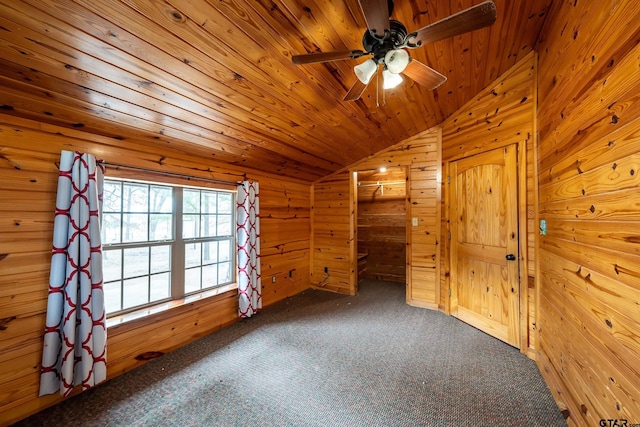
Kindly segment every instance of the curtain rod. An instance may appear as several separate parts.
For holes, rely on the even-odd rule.
[[[151,173],[169,176],[179,178],[190,180],[194,180],[213,183],[220,184],[233,185],[237,185],[241,183],[237,181],[228,181],[210,178],[193,176],[171,172],[166,171],[162,171],[144,168],[113,163],[101,161],[102,164],[107,167],[112,167],[116,168],[133,170],[142,172]]]

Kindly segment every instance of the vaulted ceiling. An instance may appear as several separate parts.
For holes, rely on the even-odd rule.
[[[352,68],[366,58],[297,66],[290,61],[293,54],[361,49],[366,23],[357,0],[0,0],[0,107],[4,113],[85,131],[158,148],[170,147],[213,160],[312,181],[442,122],[534,48],[551,0],[496,0],[497,20],[493,26],[443,40],[410,51],[410,55],[445,75],[449,80],[433,91],[408,80],[377,98],[375,84],[370,84],[358,102],[341,101],[356,78]],[[392,18],[402,21],[410,32],[481,2],[476,0],[396,0]]]

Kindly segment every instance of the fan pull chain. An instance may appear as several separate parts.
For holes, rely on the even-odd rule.
[[[382,105],[383,107],[386,106],[386,90],[385,92],[384,87],[383,85],[382,93],[383,97],[383,101]]]
[[[381,105],[379,101],[380,87],[380,71],[379,68],[376,74],[376,107],[382,107],[386,105],[386,97],[384,89],[382,90],[383,100],[382,98],[382,103]]]
[[[379,107],[380,107],[379,98],[379,70],[380,69],[376,70],[376,106]]]

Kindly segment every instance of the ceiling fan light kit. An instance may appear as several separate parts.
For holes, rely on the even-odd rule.
[[[296,55],[292,57],[293,64],[300,65],[348,59],[355,59],[365,55],[370,55],[374,57],[354,67],[357,79],[345,97],[345,101],[358,100],[376,73],[379,65],[383,65],[383,89],[389,89],[395,87],[402,82],[402,74],[431,90],[436,88],[445,81],[446,77],[426,65],[410,57],[407,49],[416,49],[427,43],[436,41],[492,25],[497,19],[496,7],[492,0],[488,0],[432,23],[410,34],[401,22],[389,18],[393,10],[393,0],[358,0],[368,28],[364,33],[362,43],[364,50],[355,50],[321,53],[321,52]]]
[[[410,60],[409,55],[407,51],[403,49],[394,49],[389,51],[385,54],[384,61],[387,69],[392,73],[398,74],[403,72],[407,66]]]
[[[383,89],[392,89],[398,86],[403,80],[402,76],[398,73],[394,73],[387,69],[383,70]]]
[[[368,84],[373,76],[377,72],[378,65],[373,59],[369,59],[364,62],[354,67],[354,71],[358,79],[364,84]]]

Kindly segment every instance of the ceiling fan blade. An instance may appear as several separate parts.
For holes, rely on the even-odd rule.
[[[412,59],[403,72],[403,74],[422,86],[429,89],[434,89],[436,88],[446,81],[446,77],[423,63],[416,60]]]
[[[360,98],[365,89],[368,87],[368,84],[363,84],[357,77],[355,82],[345,96],[343,100],[346,101],[354,101]]]
[[[370,31],[374,31],[377,36],[380,37],[384,36],[385,32],[390,30],[389,19],[390,13],[388,0],[358,0],[366,21],[367,27]]]
[[[488,0],[449,16],[426,26],[416,31],[417,35],[413,38],[409,40],[410,43],[423,44],[436,41],[485,27],[491,25],[495,22],[497,17],[496,7],[492,0]]]
[[[340,51],[320,53],[313,53],[296,55],[292,56],[292,62],[297,65],[316,63],[358,58],[365,54],[365,52],[358,50],[349,50],[347,51]]]

